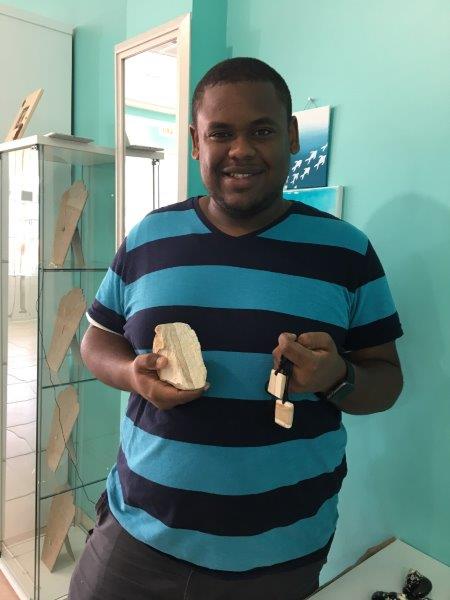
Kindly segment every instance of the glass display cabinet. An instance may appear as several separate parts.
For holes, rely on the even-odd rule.
[[[75,562],[84,547],[87,531],[94,525],[96,500],[104,489],[107,476],[116,459],[119,442],[121,393],[98,382],[82,363],[79,344],[88,324],[84,314],[109,266],[115,251],[115,185],[114,150],[88,144],[34,136],[0,145],[1,251],[1,408],[0,447],[2,471],[1,486],[1,566],[21,598],[46,600],[65,599]]]

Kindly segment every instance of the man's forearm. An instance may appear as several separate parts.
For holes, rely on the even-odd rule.
[[[168,361],[166,357],[152,352],[136,355],[133,349],[124,337],[116,335],[91,325],[83,339],[81,349],[82,356],[86,365],[99,380],[108,385],[124,391],[133,392],[151,403],[160,410],[169,410],[177,406],[191,402],[199,398],[207,388],[207,386],[193,390],[181,390],[159,379],[158,372],[166,366]]]
[[[102,382],[112,387],[125,391],[133,391],[130,384],[130,365],[136,357],[133,349],[127,340],[123,337],[103,330],[94,326],[90,326],[82,340],[81,349],[82,358],[88,369]]]
[[[403,379],[400,366],[389,363],[389,362],[372,359],[359,362],[358,364],[352,363],[355,370],[355,388],[353,392],[343,399],[334,403],[342,411],[350,414],[361,415],[385,411],[393,406],[401,392],[403,384]]]

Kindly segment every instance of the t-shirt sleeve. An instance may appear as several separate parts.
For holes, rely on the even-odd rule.
[[[98,290],[94,300],[87,312],[87,317],[90,323],[117,334],[123,335],[125,322],[126,322],[124,304],[124,293],[125,285],[124,278],[126,251],[126,239],[117,251],[114,259],[105,276]]]
[[[361,262],[361,268],[357,278],[357,285],[352,300],[350,318],[350,324],[346,340],[345,349],[351,351],[375,346],[391,342],[402,336],[403,332],[399,318],[383,267],[370,241],[368,241],[367,250]]]

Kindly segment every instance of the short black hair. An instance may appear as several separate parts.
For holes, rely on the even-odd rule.
[[[286,109],[288,122],[292,115],[292,102],[290,90],[282,76],[274,69],[266,63],[256,58],[244,57],[237,57],[222,61],[211,68],[198,83],[194,91],[192,101],[192,118],[194,125],[196,124],[198,111],[206,88],[221,84],[243,82],[268,82],[272,83],[281,101]]]

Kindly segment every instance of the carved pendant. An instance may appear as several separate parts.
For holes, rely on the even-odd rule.
[[[282,399],[284,395],[285,391],[286,383],[287,379],[285,374],[281,372],[277,372],[272,368],[269,381],[267,388],[268,393],[269,393],[277,398]]]
[[[283,403],[281,399],[277,399],[275,405],[275,423],[285,428],[291,428],[293,423],[294,410],[294,406],[292,402],[287,401]]]

